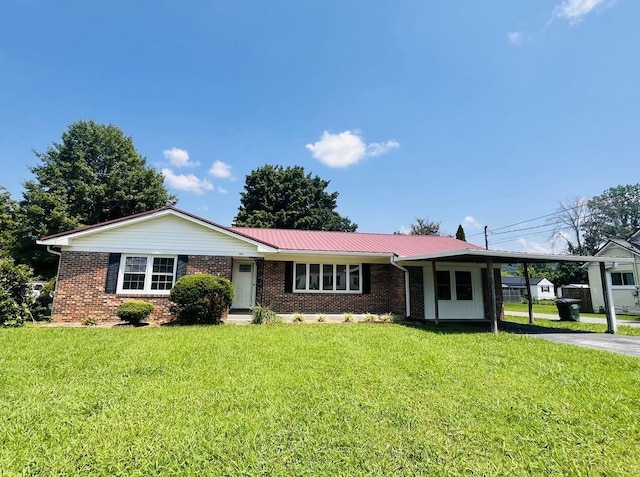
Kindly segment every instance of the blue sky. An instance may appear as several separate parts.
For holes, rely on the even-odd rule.
[[[640,182],[640,28],[640,2],[635,0],[439,1],[261,1],[243,0],[161,1],[3,0],[0,18],[0,181],[17,200],[36,160],[32,150],[43,151],[74,121],[88,119],[120,126],[152,166],[163,171],[168,188],[179,196],[178,207],[225,225],[236,215],[245,175],[264,164],[299,165],[331,182],[329,191],[339,191],[339,212],[359,224],[359,232],[390,232],[408,227],[419,216],[442,222],[443,232],[453,233],[461,222],[470,240],[483,245],[482,226],[515,233],[490,235],[491,248],[550,252],[549,231],[538,221],[503,227],[554,212],[559,201],[596,195],[613,186]]]

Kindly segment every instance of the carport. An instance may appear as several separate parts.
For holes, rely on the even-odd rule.
[[[519,263],[523,264],[527,293],[529,324],[534,324],[533,305],[530,289],[530,279],[528,265],[536,263],[563,263],[570,262],[582,264],[589,262],[598,262],[605,300],[605,310],[607,321],[607,333],[615,334],[617,330],[615,307],[611,290],[611,271],[615,269],[619,263],[633,262],[632,258],[621,258],[571,255],[543,254],[472,249],[460,249],[460,250],[416,256],[395,257],[394,262],[400,267],[412,262],[431,262],[434,272],[437,263],[443,262],[450,263],[466,263],[486,265],[486,273],[489,292],[489,320],[492,333],[498,333],[498,323],[496,285],[495,273],[496,265]],[[434,320],[436,324],[440,323],[438,296],[437,291],[438,284],[434,274],[433,290],[435,315]],[[407,289],[407,309],[410,309],[409,299],[409,281],[407,277],[405,281]]]

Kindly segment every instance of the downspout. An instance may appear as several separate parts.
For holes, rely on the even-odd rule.
[[[390,263],[397,268],[404,272],[405,284],[405,316],[409,318],[411,309],[410,304],[410,293],[409,274],[409,270],[406,268],[396,263],[396,256],[392,255],[390,258]]]

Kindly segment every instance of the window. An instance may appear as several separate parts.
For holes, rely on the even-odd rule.
[[[437,296],[438,300],[451,300],[451,292],[450,271],[436,271],[437,292]]]
[[[121,261],[118,288],[118,293],[150,293],[167,294],[174,284],[176,259],[175,257],[139,256],[123,256]]]
[[[361,274],[361,264],[353,265],[339,264],[295,263],[294,290],[300,292],[360,292],[362,279]]]
[[[456,300],[473,300],[472,284],[471,271],[455,271],[456,287]]]
[[[631,285],[631,286],[635,285],[635,281],[634,276],[632,272],[612,272],[611,277],[612,285],[617,286],[626,286]]]
[[[550,287],[548,286],[541,286],[541,291],[542,293],[546,293],[550,292]]]

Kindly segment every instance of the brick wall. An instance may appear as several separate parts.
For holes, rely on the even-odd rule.
[[[263,286],[259,292],[262,296],[261,304],[267,306],[280,313],[343,313],[347,312],[358,313],[379,313],[392,312],[396,314],[405,315],[404,272],[390,265],[371,264],[371,292],[367,294],[327,293],[285,293],[285,261],[264,261]]]
[[[425,314],[424,291],[424,274],[422,266],[408,266],[410,281],[410,304],[411,308],[410,313],[410,317],[417,319],[424,319]]]
[[[156,307],[149,321],[165,322],[174,318],[169,309],[170,303],[166,295],[144,295],[134,294],[120,295],[105,293],[105,286],[109,253],[79,252],[62,252],[53,306],[52,321],[60,323],[79,323],[87,318],[94,317],[103,322],[116,322],[120,321],[116,314],[117,307],[125,300],[140,299],[153,303]],[[232,267],[232,257],[206,256],[189,256],[186,273],[210,273],[231,279]]]

